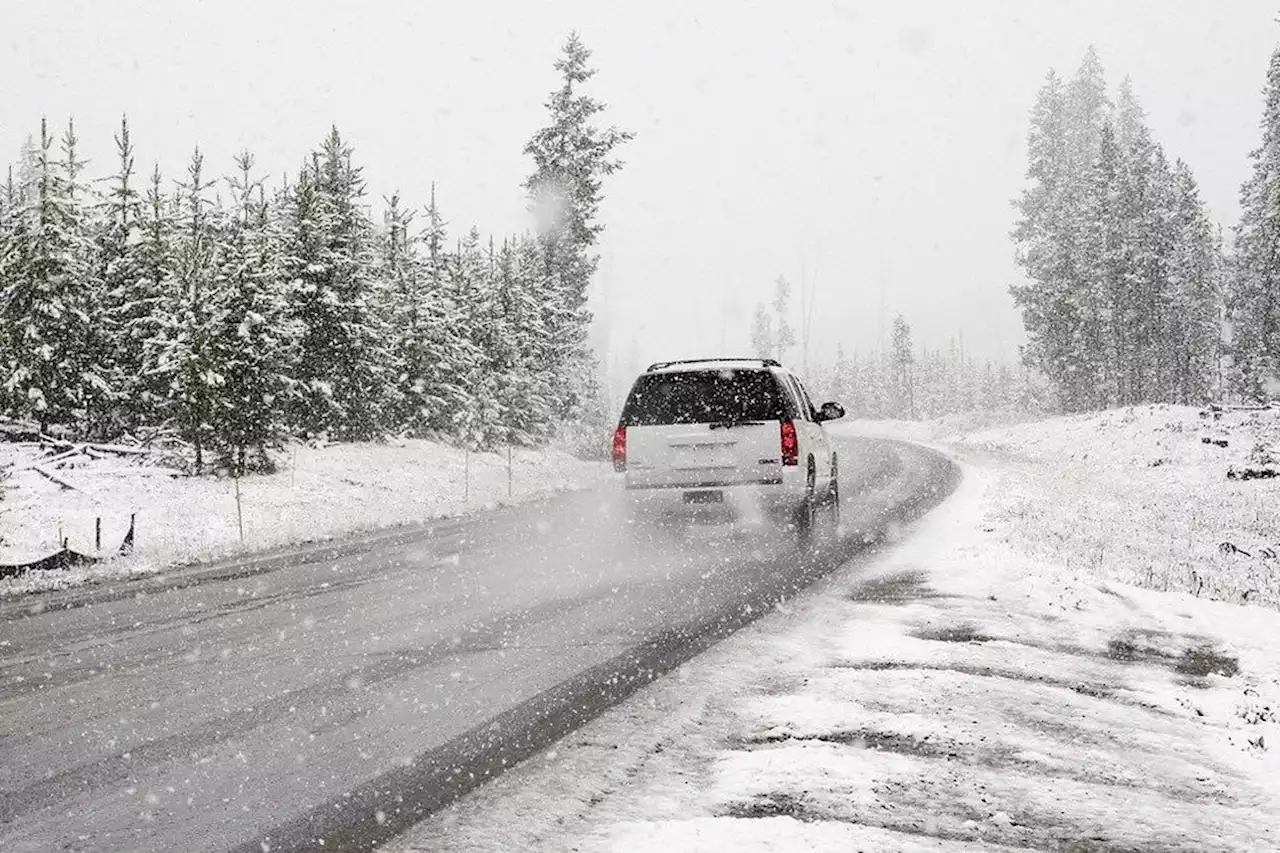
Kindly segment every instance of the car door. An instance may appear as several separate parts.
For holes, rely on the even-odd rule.
[[[806,417],[804,429],[807,437],[808,452],[814,457],[818,486],[823,487],[829,482],[832,472],[832,454],[829,440],[824,427],[818,420],[817,412],[803,384],[798,378],[792,375],[791,379],[801,402],[801,407]]]

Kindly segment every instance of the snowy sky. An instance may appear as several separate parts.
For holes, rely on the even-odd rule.
[[[375,198],[398,188],[410,203],[425,203],[432,180],[452,227],[502,234],[527,227],[520,184],[529,170],[522,144],[544,119],[543,102],[556,83],[552,64],[569,29],[579,29],[600,70],[592,92],[610,104],[610,118],[639,135],[625,150],[626,169],[609,181],[598,312],[610,318],[615,351],[637,340],[640,359],[746,352],[749,315],[783,272],[798,286],[803,265],[816,288],[814,358],[876,345],[882,291],[888,312],[904,312],[922,342],[939,346],[961,330],[970,349],[982,356],[1013,356],[1021,333],[1006,287],[1017,276],[1007,235],[1013,221],[1009,201],[1021,187],[1027,114],[1048,66],[1072,74],[1088,44],[1096,44],[1113,86],[1130,73],[1159,140],[1193,166],[1216,217],[1229,226],[1257,130],[1266,64],[1280,36],[1274,3],[1246,0],[1212,4],[1196,0],[913,2],[601,2],[597,0],[428,2],[63,0],[42,3],[0,0],[0,81],[0,149],[11,161],[44,112],[59,127],[73,114],[96,175],[111,169],[111,135],[123,111],[130,116],[143,169],[156,160],[175,179],[196,142],[211,165],[230,172],[232,153],[248,145],[265,174],[292,171],[335,121],[354,146]]]

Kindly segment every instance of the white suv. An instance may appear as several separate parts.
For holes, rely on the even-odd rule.
[[[750,515],[756,508],[770,515],[781,515],[805,534],[812,528],[818,508],[825,503],[835,515],[839,506],[838,461],[823,424],[844,416],[844,409],[833,401],[815,409],[798,377],[771,359],[719,359],[666,362],[654,364],[634,382],[614,434],[612,456],[615,470],[625,475],[625,489],[633,508],[659,511],[704,510],[719,505]]]

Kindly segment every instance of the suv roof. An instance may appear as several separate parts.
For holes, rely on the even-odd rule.
[[[766,358],[714,358],[710,359],[694,359],[658,362],[649,366],[646,372],[650,373],[660,371],[683,369],[687,366],[694,366],[701,370],[714,370],[718,367],[723,367],[727,369],[740,368],[748,365],[762,367],[781,368],[781,364],[777,360]]]

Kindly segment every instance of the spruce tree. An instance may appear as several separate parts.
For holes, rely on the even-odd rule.
[[[213,183],[206,179],[202,154],[197,147],[187,168],[187,180],[178,184],[177,210],[171,264],[163,286],[164,298],[159,310],[157,372],[167,380],[168,392],[164,407],[166,418],[193,447],[196,473],[203,471],[214,445],[213,416],[217,396],[226,378],[218,372],[212,342],[221,321],[219,294],[215,292],[217,235],[212,203],[207,196]]]
[[[165,422],[170,389],[169,353],[167,337],[178,327],[182,303],[175,272],[176,202],[164,192],[161,173],[157,164],[153,169],[143,202],[137,256],[139,277],[132,292],[125,292],[119,305],[119,333],[129,341],[121,347],[138,346],[142,369],[136,376],[126,379],[122,387],[126,405],[126,424],[157,426]]]
[[[914,419],[916,415],[914,395],[914,360],[912,339],[910,326],[902,315],[897,315],[893,323],[892,334],[892,349],[888,359],[891,366],[890,382],[893,417]]]
[[[1056,74],[1050,71],[1039,93],[1032,113],[1028,144],[1028,186],[1015,204],[1020,216],[1013,233],[1017,259],[1028,280],[1010,288],[1016,305],[1020,310],[1028,339],[1024,355],[1028,363],[1044,371],[1063,391],[1069,409],[1086,407],[1086,381],[1077,378],[1085,366],[1076,345],[1085,320],[1078,287],[1079,278],[1071,233],[1083,219],[1078,212],[1080,193],[1074,182],[1079,180],[1067,152],[1069,139],[1066,89]]]
[[[796,343],[795,334],[787,318],[790,310],[791,286],[785,277],[780,275],[775,281],[773,301],[772,305],[774,314],[774,340],[776,347],[775,357],[780,361],[785,360],[787,351]]]
[[[395,371],[383,307],[390,302],[373,273],[376,260],[372,228],[362,201],[366,189],[359,169],[352,165],[352,152],[334,127],[303,170],[292,193],[288,226],[285,230],[284,261],[292,315],[302,332],[296,369],[300,395],[293,416],[299,428],[308,435],[328,434],[343,440],[369,440],[391,427],[396,406]]]
[[[286,404],[293,385],[289,372],[297,336],[287,314],[276,241],[272,233],[262,182],[253,176],[253,156],[245,150],[234,159],[238,174],[228,180],[234,205],[217,232],[216,273],[213,297],[218,303],[210,341],[211,368],[221,377],[210,415],[213,439],[220,453],[220,465],[238,477],[250,470],[270,470],[269,449],[279,447],[286,436]]]
[[[77,182],[82,164],[76,157],[74,129],[64,139],[64,160],[54,160],[54,139],[42,119],[39,144],[27,169],[34,175],[30,194],[15,216],[6,260],[7,276],[0,284],[0,319],[8,331],[8,344],[3,372],[6,397],[12,415],[34,417],[44,431],[55,425],[72,434],[84,433],[89,412],[85,401],[101,390],[102,379],[85,348],[91,337],[92,296],[88,266],[91,262],[83,215],[83,187]]]
[[[158,294],[144,271],[141,250],[143,243],[143,200],[135,185],[134,150],[127,118],[122,117],[120,131],[114,136],[119,162],[117,173],[107,180],[107,189],[99,208],[100,227],[97,235],[98,257],[98,277],[101,283],[104,309],[100,322],[106,344],[110,386],[113,393],[112,418],[118,428],[133,430],[143,425],[153,414],[146,392],[144,348],[151,331],[151,315],[156,310]]]
[[[1261,144],[1249,154],[1253,173],[1240,189],[1241,217],[1235,229],[1228,304],[1233,365],[1233,389],[1245,399],[1262,400],[1267,377],[1280,375],[1280,264],[1276,261],[1280,242],[1280,148],[1280,47],[1272,54],[1265,84]]]
[[[756,356],[760,358],[774,358],[776,353],[772,319],[764,304],[760,303],[756,308],[750,332],[751,347]]]
[[[616,148],[634,136],[615,127],[600,128],[593,122],[606,106],[580,90],[597,73],[589,66],[590,52],[573,32],[565,44],[562,57],[554,64],[562,82],[546,103],[550,121],[528,141],[523,151],[533,159],[535,169],[525,183],[531,212],[535,219],[547,277],[543,315],[556,346],[552,353],[554,366],[562,377],[560,405],[565,416],[579,414],[593,392],[594,372],[587,346],[587,335],[591,317],[587,307],[588,288],[599,261],[594,248],[604,227],[599,220],[599,210],[603,197],[601,180],[623,166],[613,155]]]
[[[1169,320],[1166,339],[1171,356],[1168,371],[1169,389],[1164,399],[1179,404],[1201,404],[1212,400],[1217,390],[1217,375],[1221,346],[1222,287],[1223,263],[1219,239],[1200,198],[1197,184],[1188,166],[1179,159],[1173,170],[1174,207],[1170,222],[1173,235],[1169,266],[1167,313]]]

